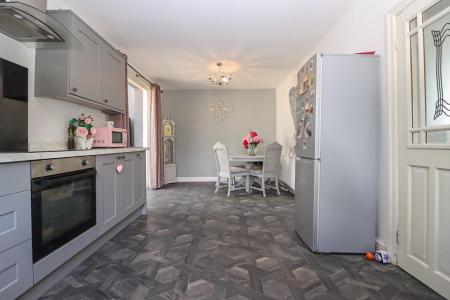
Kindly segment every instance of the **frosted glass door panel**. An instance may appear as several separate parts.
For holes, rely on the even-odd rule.
[[[411,51],[410,55],[411,61],[411,84],[412,118],[412,127],[416,128],[420,126],[420,93],[419,80],[420,82],[419,73],[419,65],[418,42],[418,34],[416,33],[410,37],[410,45]]]
[[[436,15],[445,9],[450,6],[450,0],[441,0],[432,6],[428,9],[423,12],[422,17],[422,22],[425,22],[429,20]]]
[[[450,13],[437,20],[424,28],[424,44],[425,66],[426,90],[426,126],[450,125],[450,37]]]
[[[173,164],[174,162],[173,156],[174,158],[173,152],[174,148],[173,145],[173,141],[169,139],[168,139],[166,140],[165,141],[165,164]]]

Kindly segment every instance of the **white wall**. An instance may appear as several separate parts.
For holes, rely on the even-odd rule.
[[[381,119],[380,168],[380,197],[378,207],[378,220],[377,239],[382,245],[389,240],[389,233],[388,222],[389,218],[388,203],[388,166],[387,162],[388,146],[388,107],[386,89],[386,59],[385,52],[386,44],[385,15],[398,4],[401,0],[357,0],[353,5],[310,52],[307,56],[299,59],[299,64],[292,71],[279,85],[276,90],[276,109],[277,141],[284,145],[285,152],[282,158],[282,164],[281,179],[295,189],[295,165],[294,158],[289,156],[288,150],[291,144],[294,133],[294,129],[289,106],[289,89],[296,85],[296,75],[301,66],[313,55],[318,52],[333,53],[351,53],[374,50],[381,56],[381,90],[382,98],[380,99]]]
[[[0,33],[0,57],[8,60],[28,68],[29,88],[28,125],[28,129],[30,150],[34,151],[41,150],[59,150],[67,148],[67,133],[68,121],[73,117],[83,112],[94,116],[96,125],[103,125],[107,117],[100,111],[60,100],[34,97],[34,86],[35,50],[26,47],[22,44]]]

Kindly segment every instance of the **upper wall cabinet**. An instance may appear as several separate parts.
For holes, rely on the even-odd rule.
[[[36,49],[35,96],[40,97],[49,97],[62,99],[99,109],[108,113],[121,113],[125,111],[126,103],[126,58],[112,47],[76,15],[72,11],[60,10],[56,11],[48,11],[48,13],[72,31],[82,45],[82,49]]]
[[[83,46],[83,49],[71,49],[69,54],[70,60],[68,65],[69,67],[69,93],[73,95],[96,101],[99,101],[100,97],[100,84],[101,76],[100,69],[101,65],[100,56],[101,58],[102,44],[101,39],[86,25],[82,21],[75,17],[72,17],[72,30]]]
[[[125,110],[125,98],[116,97],[119,95],[125,95],[126,69],[126,65],[121,54],[110,48],[108,45],[104,44],[102,48],[101,55],[100,77],[101,91],[101,100],[105,104],[113,107],[120,108],[120,110]]]

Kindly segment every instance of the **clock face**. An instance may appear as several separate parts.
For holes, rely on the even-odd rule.
[[[169,123],[165,123],[164,126],[163,130],[165,138],[166,137],[174,136],[173,135],[173,128],[171,124]]]

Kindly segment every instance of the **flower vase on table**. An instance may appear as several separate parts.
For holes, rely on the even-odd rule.
[[[263,142],[263,140],[256,132],[252,131],[250,131],[243,139],[243,145],[245,149],[247,149],[249,157],[250,156],[255,156],[256,154],[256,149],[259,144]]]
[[[256,154],[256,146],[250,145],[248,147],[248,155],[251,156],[255,156]]]

